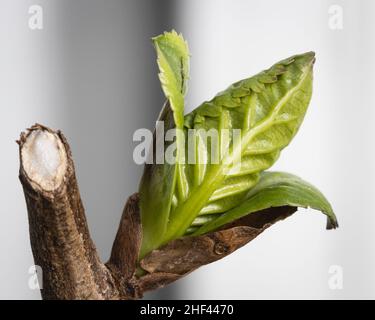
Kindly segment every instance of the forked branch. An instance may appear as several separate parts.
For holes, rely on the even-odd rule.
[[[89,232],[75,174],[74,164],[69,146],[63,134],[41,125],[37,124],[22,134],[19,141],[20,159],[20,180],[23,186],[28,212],[31,244],[35,262],[43,271],[43,287],[41,291],[43,299],[133,299],[141,297],[144,292],[156,289],[176,280],[201,266],[223,258],[250,241],[275,222],[288,216],[295,212],[296,208],[288,206],[268,209],[267,214],[263,212],[256,213],[223,227],[218,231],[195,237],[185,237],[175,240],[160,248],[153,251],[139,262],[138,258],[142,237],[142,231],[138,204],[139,198],[137,194],[132,195],[126,203],[112,250],[110,260],[105,264],[101,262]]]

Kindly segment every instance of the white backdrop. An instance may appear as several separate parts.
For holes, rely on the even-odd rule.
[[[375,298],[375,240],[374,184],[375,163],[374,140],[374,70],[375,1],[342,1],[312,0],[260,1],[194,0],[180,2],[179,13],[180,28],[189,42],[192,54],[189,105],[194,107],[238,79],[242,79],[267,67],[274,62],[293,54],[312,50],[316,52],[316,56],[313,98],[301,129],[292,143],[283,153],[273,169],[288,171],[298,175],[319,187],[331,202],[338,216],[340,227],[337,231],[326,231],[324,216],[310,210],[303,210],[289,219],[274,226],[247,246],[220,262],[201,269],[185,279],[181,285],[185,288],[178,297],[203,298]],[[328,284],[330,266],[339,265],[343,271],[343,290],[331,290]],[[343,11],[343,29],[331,29],[336,25],[332,12],[338,12],[337,7]]]
[[[28,7],[36,2],[1,0],[0,7],[3,17],[0,35],[2,46],[0,53],[0,118],[2,122],[0,130],[1,161],[0,172],[0,298],[40,298],[39,293],[28,286],[28,269],[33,263],[28,236],[27,216],[21,187],[17,179],[18,163],[17,147],[14,142],[21,130],[37,121],[63,130],[72,144],[82,194],[92,235],[104,261],[108,256],[125,198],[134,191],[142,169],[132,162],[132,132],[141,126],[151,128],[163,100],[157,79],[154,53],[149,42],[150,37],[172,27],[184,34],[192,52],[188,107],[192,109],[235,81],[249,76],[292,54],[314,50],[317,56],[313,98],[301,130],[273,168],[295,173],[318,187],[332,203],[339,220],[340,229],[326,232],[324,215],[310,210],[304,210],[271,228],[248,245],[221,261],[202,268],[170,287],[159,292],[158,298],[217,299],[228,298],[249,299],[272,298],[375,298],[375,221],[374,202],[375,154],[373,146],[374,128],[374,73],[375,2],[371,0],[356,1],[352,0],[262,0],[210,0],[158,1],[86,1],[41,0],[37,2],[44,8],[44,30],[32,32],[28,27]],[[335,291],[329,286],[331,266],[338,266],[343,272],[343,288]],[[343,11],[342,29],[332,29],[332,13],[338,9]],[[98,181],[91,181],[95,172]]]

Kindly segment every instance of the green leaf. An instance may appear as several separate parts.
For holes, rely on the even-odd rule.
[[[272,207],[290,206],[297,207],[310,208],[321,211],[327,216],[327,228],[329,229],[338,227],[337,220],[331,206],[328,201],[318,189],[296,176],[288,173],[278,172],[263,172],[259,182],[248,194],[247,199],[236,207],[219,216],[215,219],[208,222],[203,219],[194,224],[196,229],[200,223],[201,227],[195,230],[193,235],[200,235],[215,230],[228,223],[253,213]]]
[[[177,130],[176,139],[176,152],[177,164],[171,164],[165,161],[163,154],[164,164],[160,164],[156,163],[156,151],[163,143],[165,150],[172,142],[160,141],[156,143],[155,134],[153,141],[153,164],[146,164],[139,188],[140,200],[140,208],[143,232],[143,237],[140,255],[141,257],[147,252],[155,248],[155,244],[160,242],[166,230],[171,206],[173,193],[177,184],[177,188],[180,194],[185,194],[184,185],[181,185],[183,170],[183,165],[180,160],[181,152],[184,148],[184,141]],[[170,129],[182,129],[184,125],[184,95],[186,94],[189,69],[189,56],[187,44],[182,37],[174,31],[167,32],[152,39],[157,53],[157,61],[160,71],[159,76],[164,93],[168,100],[164,106],[158,120],[164,122],[164,132]]]
[[[314,53],[309,52],[301,55],[297,55],[282,61],[253,77],[237,82],[208,102],[204,102],[201,106],[185,117],[185,136],[189,135],[188,128],[196,129],[194,147],[196,164],[190,164],[183,167],[184,174],[177,176],[178,183],[185,186],[186,196],[182,199],[175,189],[167,229],[163,239],[157,246],[184,235],[199,215],[222,214],[235,207],[245,200],[250,189],[257,184],[261,172],[271,166],[277,159],[282,149],[288,145],[296,133],[303,119],[311,97],[312,89],[312,68],[315,60]],[[203,133],[213,130],[219,133],[217,139],[212,139],[205,143]],[[233,129],[239,129],[241,134],[236,140]],[[229,129],[231,133],[228,139],[224,138],[225,129]],[[185,144],[186,152],[192,147]],[[221,151],[217,159],[217,150]]]
[[[139,191],[140,199],[139,203],[141,216],[143,236],[141,250],[141,256],[146,252],[154,249],[154,244],[160,241],[166,230],[176,178],[176,165],[167,163],[156,164],[157,150],[164,141],[156,141],[154,131],[154,136],[152,149],[153,163],[149,164],[145,164],[143,175],[140,182]],[[159,116],[158,121],[164,121],[164,131],[175,127],[172,109],[170,107],[170,103],[166,102]],[[167,143],[164,147],[168,147]]]
[[[184,99],[187,89],[187,82],[189,75],[189,52],[187,44],[181,34],[177,34],[173,29],[171,32],[167,32],[152,39],[157,53],[157,61],[159,68],[159,78],[165,95],[169,101],[174,117],[176,130],[176,163],[175,173],[177,177],[176,183],[179,198],[186,199],[187,193],[186,184],[183,183],[184,179],[184,163],[182,151],[184,148],[184,141],[181,133],[184,126]]]
[[[182,128],[184,120],[184,96],[187,90],[187,82],[189,74],[189,52],[187,44],[183,37],[172,30],[171,32],[167,32],[152,39],[157,53],[157,61],[159,68],[159,78],[165,95],[170,102],[174,115],[175,122],[177,128]]]

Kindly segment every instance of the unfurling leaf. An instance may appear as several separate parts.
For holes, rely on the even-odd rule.
[[[273,207],[280,207],[285,206],[311,208],[323,212],[327,217],[327,228],[329,229],[338,227],[337,221],[331,206],[327,200],[320,191],[310,184],[298,177],[289,173],[277,172],[263,172],[257,185],[251,189],[247,196],[247,199],[237,206],[221,215],[216,219],[203,225],[194,232],[194,235],[200,235],[217,229],[228,223],[243,217],[262,210]]]
[[[159,69],[159,76],[163,91],[170,102],[174,115],[175,122],[177,128],[182,128],[184,119],[184,96],[187,90],[187,82],[189,74],[189,52],[187,44],[181,35],[178,35],[174,30],[171,32],[167,32],[152,39],[156,50]]]
[[[181,176],[187,178],[181,183],[187,186],[188,192],[187,198],[180,200],[175,191],[173,206],[169,215],[169,222],[163,243],[182,236],[193,223],[196,217],[210,219],[209,215],[214,215],[212,219],[216,218],[227,211],[235,207],[245,200],[250,189],[257,184],[261,172],[271,166],[277,159],[282,149],[288,145],[296,133],[304,117],[312,93],[312,69],[315,58],[312,52],[295,56],[277,63],[269,69],[251,78],[237,82],[208,102],[204,103],[184,119],[193,119],[191,128],[208,132],[213,129],[219,133],[216,141],[211,139],[210,143],[202,143],[198,133],[195,146],[197,159],[207,159],[184,167],[186,173]],[[229,138],[229,142],[224,142],[224,132],[233,132],[234,128],[240,130],[240,138],[235,141],[233,133]],[[219,162],[215,163],[212,158],[214,154],[213,147],[220,151]],[[211,115],[209,109],[216,110]],[[227,148],[220,148],[226,144]]]
[[[236,82],[228,88],[183,117],[184,97],[188,75],[188,53],[186,42],[174,31],[154,38],[163,90],[169,102],[164,108],[161,118],[166,120],[165,128],[178,128],[183,134],[176,134],[176,165],[167,163],[146,165],[140,188],[140,205],[143,233],[143,238],[140,259],[153,250],[185,235],[204,235],[249,214],[273,207],[311,207],[321,211],[327,215],[332,227],[337,225],[335,216],[328,202],[318,190],[295,176],[279,173],[261,173],[274,164],[283,148],[287,146],[297,132],[304,118],[312,93],[313,65],[316,57],[313,52],[293,56],[277,63],[270,68],[250,78]]]
[[[155,161],[151,164],[145,164],[144,172],[140,182],[139,191],[140,198],[139,203],[142,225],[142,244],[140,257],[145,252],[154,249],[154,243],[157,243],[166,231],[171,204],[176,178],[176,165],[167,163],[162,164],[156,163],[157,151],[156,153],[157,145],[161,143],[156,141],[154,132],[152,151],[152,156]],[[158,120],[163,121],[163,125],[165,130],[175,127],[172,109],[170,107],[170,103],[166,102],[159,116]]]
[[[181,189],[180,180],[180,175],[183,171],[179,160],[181,155],[179,150],[184,149],[184,143],[178,133],[176,136],[177,152],[176,157],[177,163],[173,164],[163,161],[163,164],[156,163],[157,154],[156,149],[165,141],[157,142],[154,134],[153,149],[153,164],[146,164],[144,173],[139,187],[141,216],[142,220],[143,236],[142,246],[140,255],[155,248],[155,243],[159,243],[166,230],[173,193],[177,182],[177,186]],[[187,44],[183,38],[174,31],[162,34],[152,39],[157,53],[157,60],[160,72],[159,75],[163,90],[168,100],[164,106],[159,116],[160,125],[164,126],[164,131],[174,128],[182,129],[184,124],[184,98],[187,88],[187,83],[189,71],[189,54]],[[162,156],[164,161],[164,153]]]

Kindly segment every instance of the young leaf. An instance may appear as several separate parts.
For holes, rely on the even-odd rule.
[[[182,200],[186,198],[187,194],[186,186],[183,182],[185,178],[184,175],[184,161],[182,158],[182,151],[184,148],[184,140],[181,134],[184,124],[184,99],[187,89],[187,82],[189,74],[189,52],[187,44],[183,37],[173,30],[153,38],[153,42],[157,53],[157,61],[159,68],[159,78],[164,92],[170,103],[171,108],[173,112],[176,129],[176,143],[176,174],[177,178],[176,182],[177,186],[178,196]]]
[[[165,142],[156,141],[154,131],[154,136],[152,150],[153,163],[149,164],[145,164],[143,175],[140,182],[139,191],[140,198],[139,203],[141,215],[142,227],[142,241],[141,254],[153,249],[153,243],[160,241],[166,229],[169,215],[176,177],[176,168],[175,164],[163,163],[165,164],[156,163],[157,152],[156,151],[160,144]],[[175,124],[172,110],[167,100],[159,116],[158,121],[164,121],[164,130],[175,128]],[[164,147],[168,147],[167,143]]]
[[[174,192],[177,178],[179,182],[183,180],[179,176],[182,171],[179,159],[180,155],[180,150],[184,148],[184,143],[177,133],[176,140],[177,149],[176,153],[177,163],[176,165],[164,161],[164,164],[156,163],[156,150],[160,145],[165,143],[165,149],[171,143],[155,141],[155,134],[153,140],[153,163],[145,165],[144,173],[141,180],[139,189],[140,199],[140,205],[143,234],[142,246],[140,253],[141,258],[147,252],[155,248],[155,243],[159,243],[165,233],[169,216],[173,192]],[[174,31],[155,37],[153,40],[157,55],[157,60],[160,72],[159,75],[163,90],[168,100],[162,110],[158,120],[164,122],[164,132],[170,129],[177,128],[182,129],[184,122],[184,96],[186,92],[189,67],[189,57],[187,45],[183,38]],[[179,190],[183,190],[179,184]]]
[[[193,235],[200,235],[219,228],[228,223],[253,213],[272,207],[278,207],[287,206],[309,208],[321,211],[327,216],[327,228],[329,229],[338,227],[337,220],[330,204],[320,191],[310,184],[298,177],[289,173],[277,172],[265,172],[261,174],[260,182],[247,194],[247,199],[236,207],[219,216],[214,220],[204,224],[193,233]]]
[[[189,74],[189,52],[187,44],[184,38],[173,30],[171,32],[167,32],[152,39],[157,53],[157,61],[159,68],[159,78],[164,92],[171,105],[171,109],[173,110],[175,122],[177,128],[182,128],[184,120],[184,96],[187,90],[187,82]]]
[[[196,158],[208,160],[189,165],[184,167],[184,174],[176,178],[185,180],[178,182],[186,187],[187,197],[181,201],[175,191],[166,233],[162,242],[156,246],[184,235],[198,215],[221,214],[237,206],[245,199],[248,192],[258,182],[260,172],[270,167],[277,159],[281,150],[288,145],[296,133],[303,119],[309,103],[312,91],[312,68],[315,60],[313,52],[308,52],[282,61],[253,77],[237,82],[208,102],[204,103],[190,114],[185,117],[186,126],[195,129],[204,129],[206,133],[213,129],[219,133],[217,140],[211,139],[211,143],[202,143],[201,134],[197,134],[195,146]],[[234,139],[234,134],[230,135],[228,144],[223,134],[224,129],[238,129],[242,131],[239,139]],[[218,163],[213,162],[212,149],[217,149],[221,151]]]

